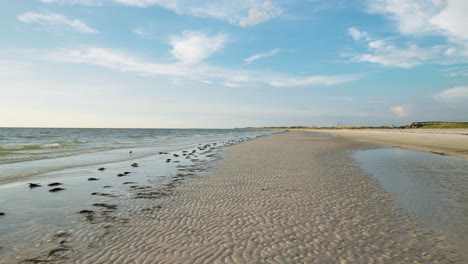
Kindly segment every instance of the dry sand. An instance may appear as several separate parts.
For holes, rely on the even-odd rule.
[[[455,249],[447,244],[444,238],[427,229],[410,215],[395,205],[389,194],[385,192],[353,162],[349,152],[358,148],[371,148],[372,144],[337,138],[319,137],[307,132],[298,131],[275,135],[234,146],[227,151],[225,160],[219,163],[214,171],[207,175],[177,183],[169,196],[156,196],[151,199],[129,199],[134,203],[135,211],[116,210],[108,213],[109,220],[94,224],[83,221],[82,226],[56,241],[62,246],[45,254],[41,258],[63,263],[414,263],[448,263],[461,260]],[[141,207],[149,207],[155,210],[142,212]]]
[[[443,154],[468,159],[468,129],[341,129],[339,130],[312,130],[317,132],[333,134],[341,136],[362,139],[402,147],[419,151],[431,152],[439,154]]]

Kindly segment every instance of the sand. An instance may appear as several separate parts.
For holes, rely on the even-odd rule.
[[[43,249],[39,259],[62,263],[410,263],[414,262],[449,263],[461,261],[460,255],[438,234],[428,229],[393,202],[389,194],[379,188],[377,184],[357,166],[349,155],[352,150],[372,148],[373,144],[341,138],[318,137],[308,132],[297,131],[270,136],[234,146],[227,151],[224,161],[218,163],[213,171],[208,174],[176,182],[165,190],[167,195],[156,195],[150,199],[128,199],[129,203],[134,203],[134,210],[127,211],[119,209],[106,213],[108,219],[94,223],[83,221],[77,229],[70,231]]]
[[[338,130],[311,130],[322,133],[327,133],[346,137],[362,139],[410,149],[420,151],[430,152],[464,158],[468,160],[468,129],[342,129]]]

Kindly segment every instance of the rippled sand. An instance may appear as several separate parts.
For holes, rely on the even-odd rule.
[[[55,261],[61,263],[410,263],[414,262],[447,263],[461,261],[460,257],[442,236],[427,229],[402,210],[393,204],[390,195],[381,190],[369,176],[365,175],[349,156],[349,151],[359,148],[371,147],[370,144],[339,138],[316,137],[307,132],[290,132],[264,138],[231,147],[226,154],[226,159],[218,164],[213,173],[187,180],[180,180],[151,197],[143,199],[128,198],[115,201],[118,210],[102,209],[100,217],[94,222],[83,220],[77,230],[70,231],[41,247],[42,255],[36,259]],[[117,202],[132,205],[131,209],[125,210]],[[185,171],[193,172],[197,168],[190,168]]]

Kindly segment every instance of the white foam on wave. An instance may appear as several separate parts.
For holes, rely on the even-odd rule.
[[[62,146],[58,143],[53,143],[51,144],[44,144],[40,146],[40,148],[45,149],[55,148],[59,148]]]

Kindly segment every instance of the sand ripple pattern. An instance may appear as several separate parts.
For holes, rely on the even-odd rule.
[[[381,190],[369,176],[365,175],[349,156],[349,151],[368,144],[337,138],[316,137],[306,132],[292,132],[270,136],[231,147],[226,154],[226,160],[218,165],[214,173],[177,185],[172,195],[150,200],[158,209],[144,214],[135,212],[125,216],[130,220],[107,229],[108,234],[99,240],[96,228],[82,228],[67,243],[73,249],[62,253],[66,263],[414,263],[448,263],[460,261],[459,255],[439,236],[425,227],[393,203],[390,195]]]

